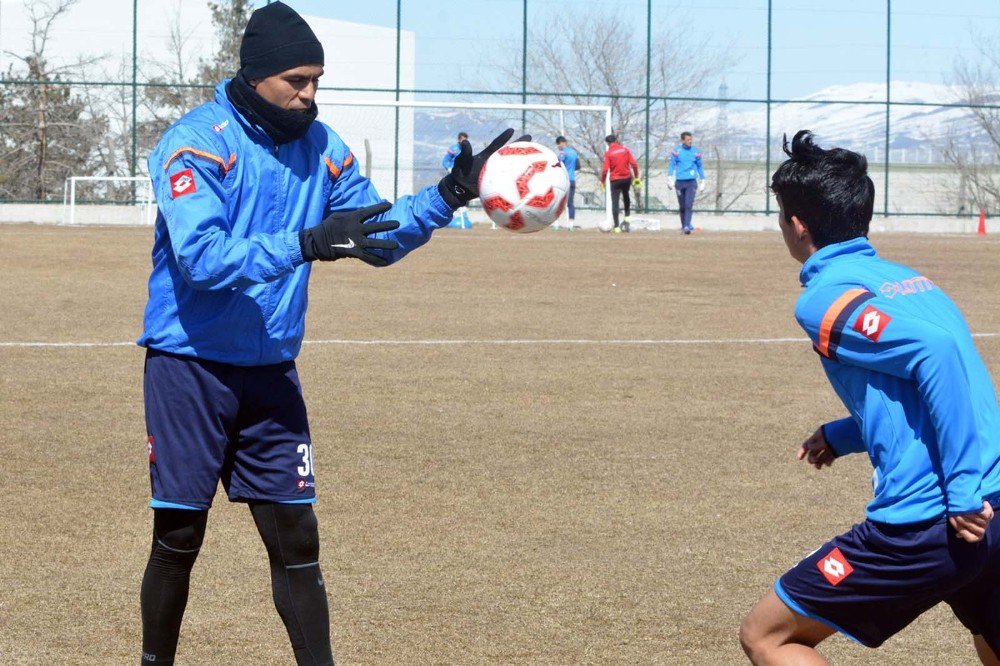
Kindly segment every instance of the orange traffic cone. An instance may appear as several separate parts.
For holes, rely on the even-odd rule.
[[[981,208],[979,215],[979,223],[977,233],[979,235],[986,235],[986,219],[985,210]]]

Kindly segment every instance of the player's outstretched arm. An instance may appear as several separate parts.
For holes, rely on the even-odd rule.
[[[440,181],[438,188],[439,192],[446,203],[454,209],[461,208],[479,196],[478,186],[479,176],[487,160],[498,150],[510,140],[514,133],[513,129],[509,128],[496,137],[484,150],[473,156],[471,144],[467,139],[462,141],[460,145],[460,152],[456,157],[452,171]],[[531,135],[520,136],[516,141],[531,141]]]
[[[800,445],[797,455],[797,460],[804,460],[817,469],[832,465],[836,455],[827,442],[822,427],[820,427]]]

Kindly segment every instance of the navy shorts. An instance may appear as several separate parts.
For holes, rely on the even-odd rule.
[[[231,501],[270,501],[282,503],[313,503],[315,499],[312,447],[305,406],[293,361],[267,366],[241,367],[147,349],[144,373],[144,396],[153,508],[209,509],[220,479]]]
[[[945,517],[929,523],[906,525],[888,525],[867,520],[823,545],[782,576],[775,584],[775,591],[785,604],[795,612],[823,623],[868,647],[877,647],[924,612],[942,601],[948,603],[961,622],[973,633],[982,635],[995,651],[1000,649],[1000,520],[1000,516],[991,522],[984,540],[973,545],[958,538]],[[1000,496],[988,498],[995,507],[1000,507]]]

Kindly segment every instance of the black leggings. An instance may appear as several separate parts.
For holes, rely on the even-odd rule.
[[[267,503],[250,503],[250,510],[268,554],[274,603],[286,627],[298,665],[327,666],[334,664],[330,642],[327,596],[318,561],[319,549],[318,524],[311,505],[291,505]],[[143,664],[173,664],[182,620],[188,596],[191,572],[204,538],[207,522],[207,511],[155,509],[152,548],[142,583],[141,596],[143,635]]]
[[[619,227],[619,192],[622,196],[624,201],[624,214],[626,218],[630,216],[630,189],[632,180],[628,178],[611,181],[612,210],[614,223],[614,227]]]

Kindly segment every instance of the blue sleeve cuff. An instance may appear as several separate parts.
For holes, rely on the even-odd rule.
[[[457,210],[449,206],[439,192],[437,185],[428,186],[429,194],[429,203],[432,210],[442,216],[445,216],[447,219],[437,223],[439,228],[444,227],[451,222],[454,211]]]
[[[825,424],[822,427],[824,438],[837,457],[851,453],[860,452],[866,450],[858,425],[852,417],[842,419]]]
[[[301,245],[298,232],[288,232],[285,236],[284,241],[290,265],[293,269],[305,263],[306,263],[301,252]]]

